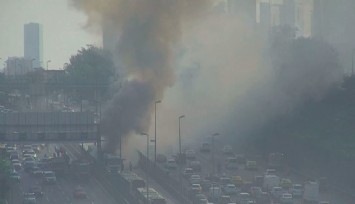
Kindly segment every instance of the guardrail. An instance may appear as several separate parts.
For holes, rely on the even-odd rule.
[[[184,188],[178,188],[182,185],[181,184],[182,181],[179,181],[173,178],[167,174],[167,172],[162,169],[153,162],[148,159],[145,155],[138,151],[139,157],[139,164],[138,162],[139,167],[149,174],[153,179],[179,201],[181,203],[187,204],[191,204],[192,203],[188,198],[188,191]]]
[[[122,193],[123,191],[119,188],[123,187],[118,184],[119,183],[114,183],[114,182],[111,178],[110,180],[110,175],[106,174],[103,168],[101,168],[97,161],[89,154],[84,150],[80,147],[81,156],[79,153],[75,153],[77,151],[73,151],[73,154],[79,158],[83,155],[84,155],[91,159],[92,160],[94,160],[96,165],[94,165],[93,172],[92,170],[93,175],[98,181],[105,189],[115,200],[117,203],[122,204],[137,204],[137,202],[131,197],[127,195],[123,195]],[[68,144],[67,148],[70,149],[75,147],[70,147]]]

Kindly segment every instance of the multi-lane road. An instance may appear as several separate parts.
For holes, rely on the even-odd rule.
[[[224,167],[225,160],[229,156],[222,152],[223,146],[228,145],[222,141],[217,139],[215,143],[214,162],[212,156],[212,152],[208,153],[202,153],[200,150],[201,144],[207,140],[202,141],[202,140],[195,142],[193,145],[191,142],[187,148],[186,145],[184,149],[190,149],[194,150],[196,154],[196,159],[201,163],[202,171],[197,173],[203,178],[215,172],[220,175],[224,175],[228,177],[236,176],[240,176],[245,181],[253,181],[255,176],[263,176],[266,170],[266,165],[260,156],[256,156],[246,155],[246,159],[256,160],[258,165],[258,170],[252,171],[246,170],[244,165],[239,165],[237,169],[228,169]],[[320,194],[320,200],[324,201],[328,201],[332,203],[352,204],[352,198],[336,191],[333,191],[331,187],[328,192]],[[280,172],[276,174],[282,178],[289,178],[295,184],[304,184],[305,180],[302,176],[295,174],[290,173],[286,174]],[[171,177],[180,178],[182,172],[187,165],[185,164],[175,170],[170,170],[169,174]],[[187,191],[190,187],[188,180],[186,178],[182,180],[184,187]],[[301,199],[295,199],[294,202],[296,204],[301,203]],[[219,174],[217,166],[219,162],[221,169]],[[213,170],[213,162],[215,163],[215,167]],[[235,196],[233,196],[233,200],[235,203]],[[163,164],[160,168],[164,168]],[[204,193],[207,195],[207,192]]]
[[[10,204],[18,204],[23,202],[23,194],[30,191],[29,190],[32,186],[37,185],[41,186],[44,193],[43,198],[37,199],[37,203],[44,204],[76,204],[74,203],[83,204],[112,204],[116,203],[112,197],[103,187],[100,183],[95,177],[91,175],[88,180],[82,181],[76,179],[71,176],[57,176],[57,181],[53,184],[44,184],[40,178],[36,178],[22,170],[20,171],[21,179],[21,183],[13,185],[10,195]],[[87,199],[74,199],[73,193],[79,185],[86,191],[87,195]],[[66,144],[62,146],[66,149],[66,151],[72,160],[77,159],[78,152],[73,152],[78,148],[69,148],[67,147],[73,144]],[[38,159],[43,158],[44,154],[51,155],[55,152],[53,145],[48,145],[48,148],[44,148],[38,155]],[[20,155],[21,153],[19,148]]]

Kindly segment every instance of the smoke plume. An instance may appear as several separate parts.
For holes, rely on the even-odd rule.
[[[173,64],[173,54],[175,47],[179,42],[181,35],[181,28],[183,23],[196,17],[209,6],[210,0],[99,0],[72,0],[74,7],[84,11],[88,16],[88,26],[93,26],[97,25],[102,26],[108,21],[112,27],[111,31],[116,31],[118,42],[112,51],[122,80],[120,84],[120,89],[109,102],[104,112],[102,124],[104,125],[102,132],[108,140],[107,151],[115,151],[120,138],[132,133],[138,133],[148,131],[150,123],[151,112],[155,101],[163,98],[164,90],[168,87],[173,85],[175,80]]]

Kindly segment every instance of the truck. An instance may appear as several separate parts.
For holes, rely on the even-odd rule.
[[[263,188],[267,191],[272,191],[270,190],[274,187],[276,187],[280,185],[280,181],[281,181],[280,177],[275,175],[265,175],[264,177],[263,184]]]
[[[104,163],[106,172],[111,173],[117,173],[121,171],[122,160],[119,156],[111,154],[104,154]]]
[[[304,188],[303,198],[304,204],[318,204],[319,200],[319,183],[314,181],[309,181],[305,183]]]

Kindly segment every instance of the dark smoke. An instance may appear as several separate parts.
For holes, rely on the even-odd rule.
[[[197,15],[209,5],[209,0],[100,0],[73,0],[73,5],[77,8],[83,10],[88,14],[89,20],[89,26],[97,24],[104,25],[106,21],[110,21],[110,24],[116,28],[110,30],[117,30],[118,42],[113,51],[114,55],[122,77],[122,88],[114,96],[112,100],[108,103],[103,115],[103,134],[108,140],[107,151],[115,151],[120,137],[124,137],[131,133],[139,133],[147,131],[149,127],[152,107],[155,100],[163,98],[164,90],[168,87],[173,85],[175,80],[173,64],[173,52],[181,36],[181,27],[183,23]]]

